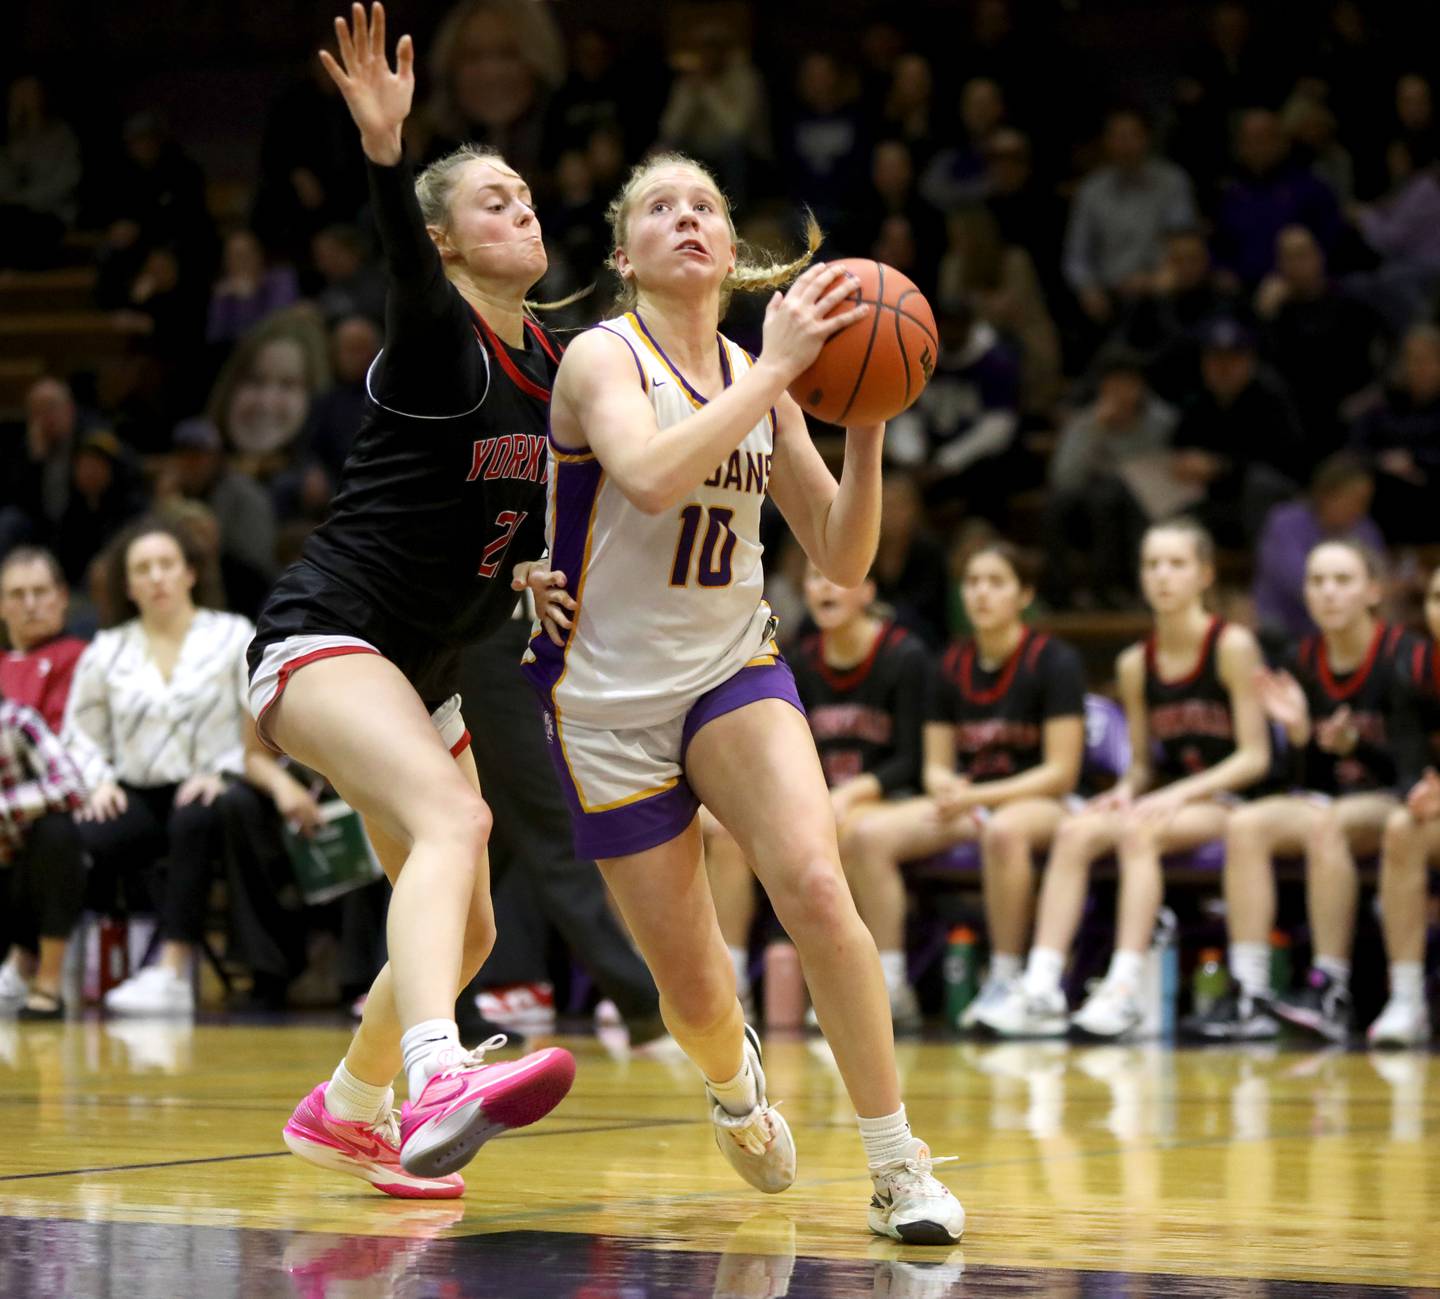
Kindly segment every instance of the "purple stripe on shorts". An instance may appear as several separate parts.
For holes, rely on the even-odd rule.
[[[683,726],[680,759],[682,766],[690,743],[703,726],[721,716],[755,702],[766,699],[779,699],[791,704],[803,717],[807,714],[798,694],[792,672],[783,657],[777,655],[775,663],[744,668],[700,697],[690,709]]]

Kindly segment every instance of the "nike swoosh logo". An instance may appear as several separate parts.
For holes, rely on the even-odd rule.
[[[668,381],[657,379],[652,382],[652,387],[657,388],[661,386],[666,386]]]

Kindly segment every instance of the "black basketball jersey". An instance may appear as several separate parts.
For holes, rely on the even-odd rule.
[[[1218,673],[1218,645],[1226,624],[1218,617],[1211,620],[1194,667],[1187,675],[1169,680],[1162,679],[1157,664],[1154,634],[1143,641],[1144,697],[1148,733],[1154,754],[1155,785],[1161,786],[1215,766],[1233,753],[1236,745],[1230,692]]]
[[[1409,791],[1429,767],[1440,768],[1440,643],[1417,635],[1412,637],[1408,652],[1400,654],[1390,725],[1391,750],[1395,758],[1398,779],[1397,790],[1403,794]]]
[[[1077,652],[1065,642],[1026,628],[1010,658],[991,672],[982,666],[974,640],[953,643],[942,658],[931,720],[954,724],[958,771],[975,783],[1008,777],[1039,765],[1043,758],[1043,727],[1046,722],[1057,717],[1084,717],[1084,671]]]
[[[885,793],[919,786],[922,757],[922,728],[933,665],[922,643],[904,629],[889,622],[883,626],[866,658],[852,669],[837,669],[825,663],[823,632],[806,636],[790,660],[800,698],[805,706],[828,786],[833,787],[864,773],[875,775]]]
[[[1331,670],[1323,636],[1312,635],[1300,643],[1292,671],[1306,693],[1313,734],[1302,758],[1301,787],[1332,795],[1392,789],[1397,781],[1396,760],[1391,750],[1389,725],[1402,659],[1408,656],[1415,643],[1403,627],[1378,621],[1361,665],[1349,673],[1336,673]],[[1315,741],[1314,728],[1344,707],[1348,708],[1359,739],[1351,754],[1340,756],[1321,750]]]
[[[518,598],[510,586],[512,565],[543,553],[548,402],[561,350],[540,326],[526,320],[524,347],[512,348],[501,341],[449,280],[425,228],[408,166],[369,167],[371,193],[388,271],[385,345],[366,378],[367,414],[347,459],[330,516],[304,543],[296,572],[281,578],[283,589],[302,589],[319,609],[306,627],[388,639],[376,647],[397,659],[419,657],[421,647],[455,647],[488,633],[513,612]],[[359,621],[346,611],[362,607],[374,612]]]

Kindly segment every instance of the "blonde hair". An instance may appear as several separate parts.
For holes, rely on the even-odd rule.
[[[607,208],[606,217],[612,236],[612,252],[605,264],[619,277],[620,287],[614,303],[615,313],[622,314],[635,306],[639,294],[635,282],[620,275],[613,251],[623,247],[627,240],[630,208],[640,190],[657,171],[673,167],[683,167],[696,173],[714,187],[720,199],[732,242],[736,244],[736,266],[721,285],[720,316],[725,315],[731,297],[735,292],[756,293],[781,288],[790,283],[812,260],[823,240],[823,233],[812,213],[805,211],[806,252],[797,258],[784,262],[745,243],[737,235],[729,201],[713,175],[704,165],[680,152],[668,151],[654,155],[633,168],[620,191]]]

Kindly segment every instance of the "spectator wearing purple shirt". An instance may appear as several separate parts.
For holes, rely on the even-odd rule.
[[[273,313],[295,302],[300,297],[294,270],[288,266],[267,268],[264,251],[257,237],[248,228],[232,231],[224,243],[222,276],[215,284],[210,300],[206,336],[207,342],[229,344],[234,342]]]
[[[1310,230],[1326,253],[1333,251],[1341,229],[1341,216],[1335,195],[1326,184],[1290,155],[1290,146],[1277,113],[1259,108],[1245,112],[1236,133],[1235,147],[1236,173],[1223,191],[1217,215],[1215,241],[1218,262],[1253,290],[1274,267],[1276,239],[1285,226],[1300,225]]]
[[[1369,512],[1375,489],[1374,477],[1361,458],[1340,452],[1319,464],[1306,497],[1273,507],[1266,517],[1257,547],[1253,596],[1260,632],[1267,642],[1291,643],[1316,632],[1303,598],[1306,557],[1322,541],[1353,540],[1382,553],[1385,540]]]

